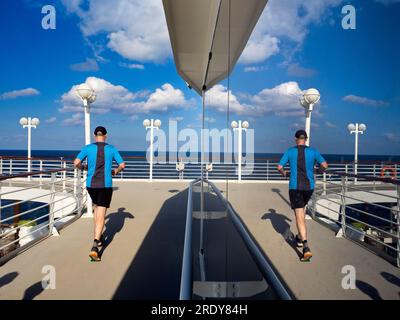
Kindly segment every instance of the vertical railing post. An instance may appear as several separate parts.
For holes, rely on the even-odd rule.
[[[400,185],[397,185],[397,267],[400,267]]]
[[[74,170],[73,186],[73,193],[76,197],[77,195],[77,189],[78,183],[77,174],[78,170],[76,167]]]
[[[346,175],[345,182],[348,183],[348,176],[347,178],[348,170],[348,165],[346,162],[345,167],[345,171]]]
[[[2,181],[0,181],[0,233],[2,232],[1,223],[2,218],[1,209],[2,203],[1,205],[2,190]]]
[[[39,171],[41,171],[42,173],[43,169],[43,160],[40,160],[39,163]],[[41,173],[39,176],[39,185],[42,186],[42,182],[43,176]]]
[[[326,176],[327,178],[326,173],[327,172],[323,172],[323,195],[326,195],[326,189],[327,181]]]
[[[269,181],[269,160],[267,160],[267,181]]]
[[[62,175],[63,179],[62,188],[64,189],[62,189],[64,193],[66,190],[66,170],[64,170]],[[62,168],[65,169],[66,169],[66,161],[63,161]]]
[[[4,174],[3,173],[3,160],[4,159],[0,158],[0,175]]]
[[[49,209],[49,235],[51,235],[53,234],[54,222],[54,202],[56,189],[55,185],[56,179],[56,174],[57,173],[53,172],[51,174],[51,191]]]
[[[346,190],[347,188],[346,181],[345,177],[341,177],[341,217],[341,221],[343,234],[345,237],[346,233]]]
[[[13,162],[11,158],[9,161],[9,175],[12,175],[13,171],[12,166],[13,166]]]
[[[80,216],[82,215],[83,203],[83,198],[84,194],[83,190],[82,183],[81,179],[82,173],[80,169],[75,169],[76,175],[77,175],[75,180],[76,180],[77,204],[78,209],[77,213],[79,217]]]

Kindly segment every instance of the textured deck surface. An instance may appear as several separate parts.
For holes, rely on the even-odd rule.
[[[14,258],[0,268],[0,299],[178,299],[185,224],[187,193],[187,182],[137,182],[117,182],[112,204],[106,219],[106,246],[100,263],[89,262],[88,254],[91,246],[93,224],[92,219],[82,218],[61,231],[61,236],[47,239]],[[350,241],[336,238],[332,231],[312,220],[307,220],[309,240],[314,256],[310,263],[299,262],[299,252],[289,240],[291,232],[295,233],[295,219],[287,203],[287,184],[229,183],[228,192],[225,184],[218,184],[259,244],[298,299],[400,299],[400,270],[383,259]],[[341,285],[343,277],[342,268],[347,265],[354,266],[356,271],[356,289],[344,290]],[[56,289],[42,290],[41,280],[46,276],[42,272],[43,266],[54,266],[56,273]]]

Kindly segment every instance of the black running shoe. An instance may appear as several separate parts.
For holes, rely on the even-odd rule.
[[[303,243],[298,234],[297,236],[296,234],[295,239],[297,247],[301,248],[302,246],[303,248]]]
[[[104,245],[104,238],[102,234],[100,238],[97,242],[98,247],[103,247]]]
[[[92,247],[91,251],[89,255],[89,256],[91,259],[91,261],[97,261],[95,262],[101,261],[101,258],[99,256],[99,251],[97,247]]]
[[[301,257],[301,261],[304,262],[309,262],[311,260],[312,256],[313,256],[311,251],[309,247],[304,247],[303,250],[303,256]]]

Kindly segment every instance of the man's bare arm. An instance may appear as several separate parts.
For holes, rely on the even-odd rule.
[[[80,159],[76,158],[74,161],[74,167],[81,170],[86,170],[87,168],[87,166],[82,164],[82,161]]]
[[[112,172],[113,175],[116,175],[125,169],[126,165],[124,161],[123,163],[120,164],[116,170],[115,168]]]
[[[277,169],[285,178],[287,175],[287,171],[284,170],[283,166],[279,165],[278,164]]]

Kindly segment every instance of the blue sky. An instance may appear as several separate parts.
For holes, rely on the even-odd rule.
[[[201,106],[199,97],[185,86],[175,69],[164,19],[161,0],[149,0],[145,2],[137,0],[62,0],[56,1],[6,0],[1,2],[0,19],[0,34],[2,46],[0,53],[0,126],[0,149],[24,149],[26,145],[26,131],[21,128],[18,121],[23,116],[39,117],[42,122],[33,133],[33,149],[79,149],[84,141],[83,112],[73,92],[73,86],[88,81],[99,88],[98,101],[93,105],[92,126],[105,125],[110,133],[110,142],[122,150],[144,150],[147,146],[142,121],[147,118],[160,118],[163,122],[163,128],[167,130],[168,119],[178,119],[178,129],[189,128],[199,129]],[[360,153],[400,155],[400,69],[398,32],[399,28],[400,0],[386,0],[345,1],[337,0],[270,0],[240,60],[231,76],[231,120],[248,120],[255,131],[255,152],[281,152],[293,143],[292,137],[296,129],[304,126],[304,113],[297,101],[300,92],[310,87],[318,88],[323,98],[313,114],[312,143],[324,153],[352,154],[354,141],[345,128],[349,122],[364,122],[368,128],[360,143]],[[208,128],[225,128],[227,80],[210,90],[206,112]],[[41,7],[46,4],[56,6],[56,30],[43,30]],[[351,3],[356,9],[356,30],[343,30],[341,7]]]

